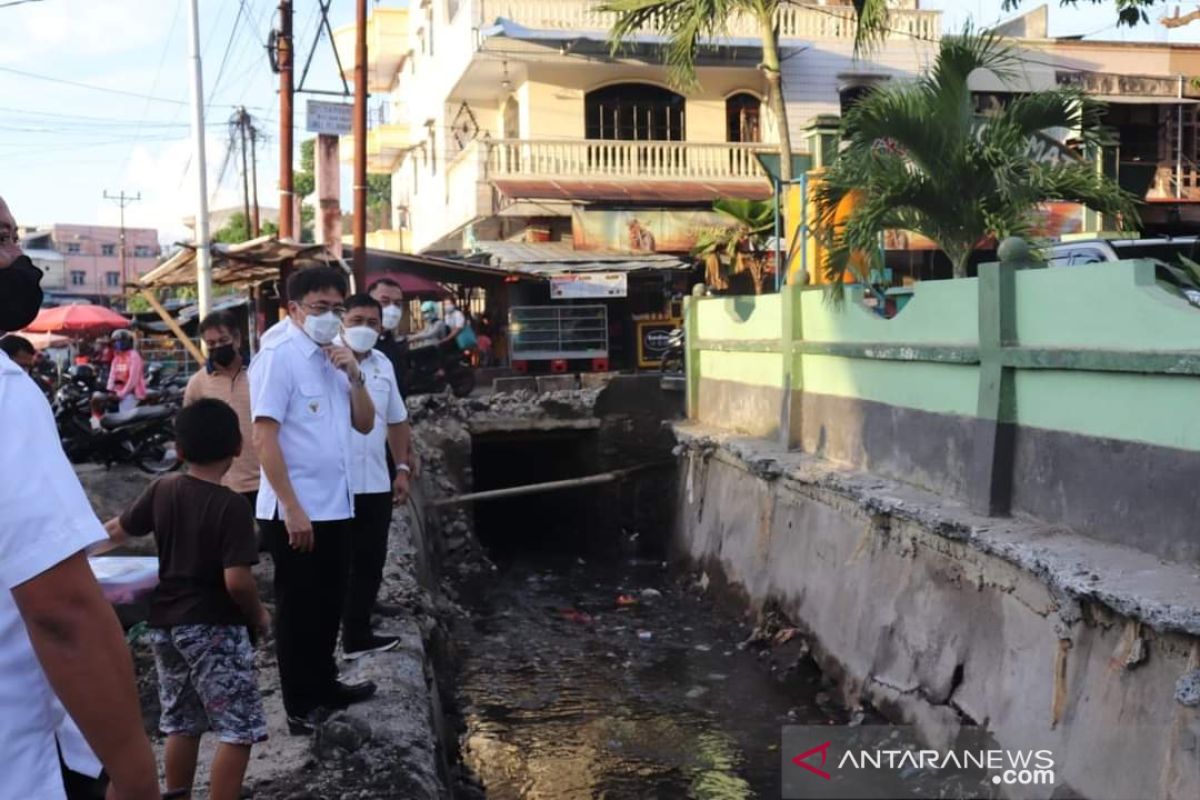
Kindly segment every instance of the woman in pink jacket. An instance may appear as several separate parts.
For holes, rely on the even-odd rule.
[[[119,411],[124,412],[131,410],[146,396],[143,359],[135,348],[133,335],[128,330],[118,330],[112,334],[113,354],[107,385],[108,391],[116,395],[119,403]]]

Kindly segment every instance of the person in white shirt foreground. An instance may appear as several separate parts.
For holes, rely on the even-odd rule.
[[[382,308],[380,303],[365,293],[347,298],[339,343],[350,347],[358,361],[375,408],[376,421],[370,434],[352,434],[351,485],[354,496],[354,529],[351,548],[351,564],[343,618],[342,643],[345,656],[351,660],[367,653],[392,649],[398,642],[397,638],[376,635],[370,628],[370,618],[381,583],[393,505],[407,500],[411,470],[409,453],[411,434],[406,407],[397,386],[394,369],[385,355],[374,348],[382,327]],[[395,479],[390,481],[387,456],[390,449],[396,468]]]
[[[104,597],[86,559],[85,549],[107,537],[61,447],[51,409],[38,388],[22,369],[0,353],[0,475],[0,575],[0,797],[54,800],[67,797],[59,753],[60,745],[66,767],[99,775],[93,756],[74,736],[79,730],[110,777],[109,797],[124,799],[160,798],[155,760],[142,723],[131,657],[114,611]],[[16,224],[5,202],[0,198],[0,330],[21,330],[35,318],[41,305],[40,270],[20,251]]]
[[[292,734],[311,734],[330,711],[370,697],[376,689],[372,683],[350,684],[339,681],[335,658],[353,531],[353,496],[350,485],[351,435],[372,431],[376,413],[358,362],[351,350],[333,343],[341,327],[347,283],[344,273],[326,265],[296,270],[287,281],[288,319],[271,329],[249,371],[254,438],[262,469],[256,516],[275,567],[276,645],[283,700]]]

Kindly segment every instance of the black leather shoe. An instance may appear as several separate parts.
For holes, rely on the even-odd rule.
[[[287,720],[289,734],[297,736],[310,736],[314,734],[323,722],[329,718],[329,711],[324,708],[317,708],[307,714],[298,716],[288,715]]]
[[[374,695],[377,690],[376,684],[370,681],[366,681],[355,683],[348,683],[337,681],[325,705],[332,709],[344,709],[350,705],[365,701]]]

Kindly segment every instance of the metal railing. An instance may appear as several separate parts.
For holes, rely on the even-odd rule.
[[[1181,170],[1174,162],[1160,163],[1156,172],[1154,183],[1148,195],[1154,199],[1173,199],[1177,197],[1187,200],[1200,199],[1200,165],[1188,159],[1184,159]]]
[[[616,16],[597,10],[598,0],[478,0],[481,24],[490,25],[498,18],[504,18],[523,26],[540,30],[587,31],[608,31]],[[855,13],[852,7],[807,6],[784,3],[777,12],[776,21],[780,39],[853,41],[856,27]],[[894,33],[935,41],[941,34],[940,11],[930,10],[891,9],[888,26]],[[740,14],[730,18],[727,28],[728,36],[742,38],[760,38],[762,32],[756,20],[748,15]],[[653,34],[659,32],[650,28],[645,33]]]
[[[766,177],[755,157],[758,153],[775,151],[772,146],[754,144],[587,140],[578,141],[501,139],[487,142],[487,169],[489,178],[538,176],[545,177],[667,179],[753,180]]]

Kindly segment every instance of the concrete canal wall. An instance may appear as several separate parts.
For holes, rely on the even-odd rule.
[[[1200,406],[1200,312],[1157,286],[1149,262],[1124,262],[1077,269],[1020,269],[1013,263],[984,266],[979,279],[922,283],[908,306],[890,321],[873,314],[852,291],[836,306],[821,291],[792,288],[777,296],[691,299],[688,312],[688,422],[677,427],[681,458],[676,545],[756,606],[776,603],[810,634],[823,667],[840,677],[847,699],[868,701],[941,743],[961,724],[984,724],[1004,747],[1047,746],[1054,750],[1058,780],[1088,798],[1192,798],[1200,796],[1200,530],[1197,526],[1200,437],[1187,412]]]

